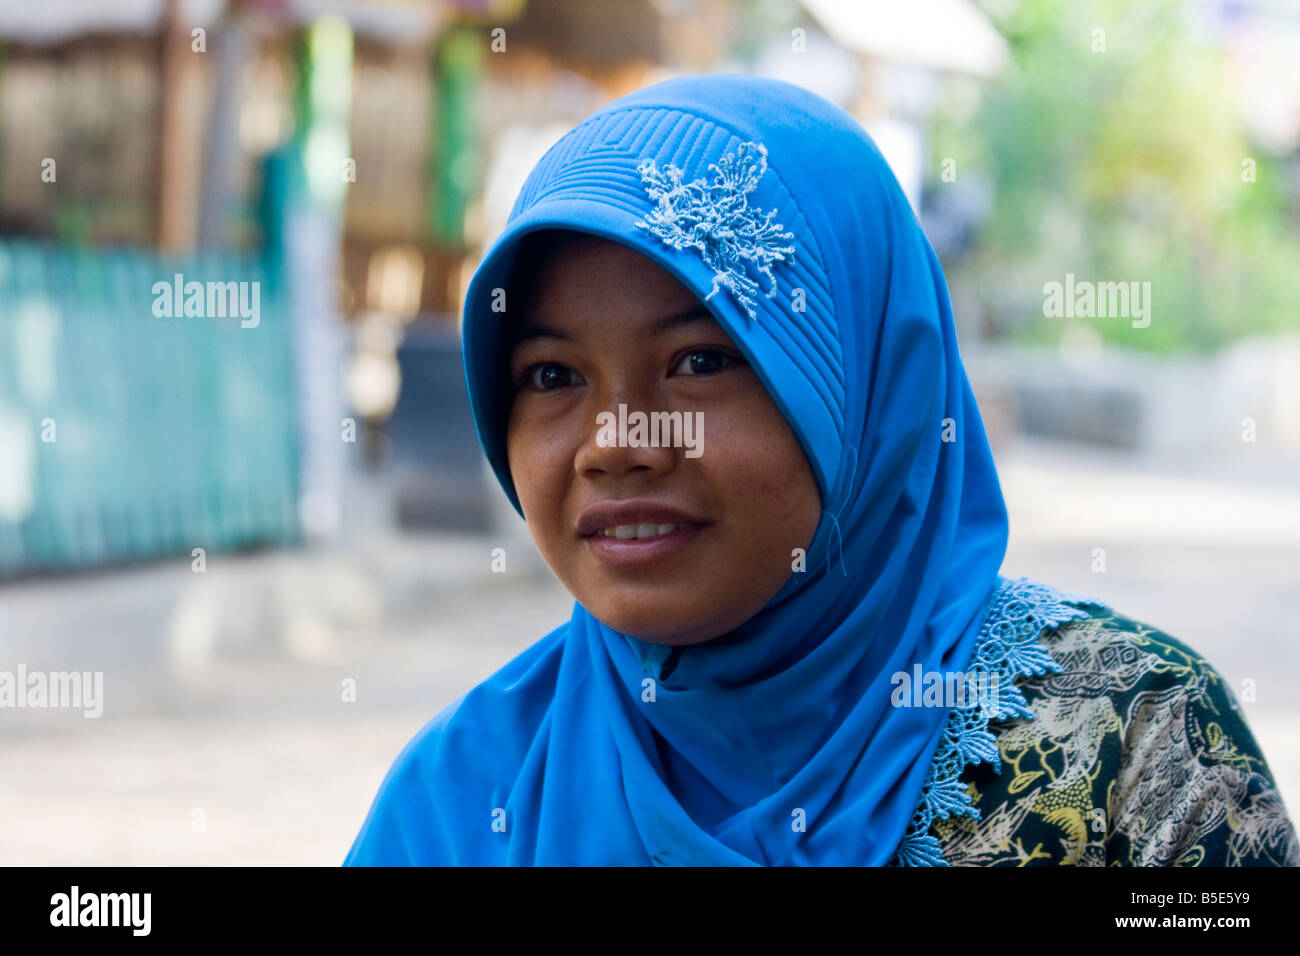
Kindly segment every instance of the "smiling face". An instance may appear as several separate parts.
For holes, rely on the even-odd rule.
[[[656,643],[683,645],[723,635],[760,611],[792,574],[792,549],[809,547],[822,507],[814,476],[795,434],[738,348],[688,289],[648,259],[622,245],[581,234],[549,232],[529,235],[509,301],[513,305],[508,372],[515,391],[508,422],[507,443],[510,470],[532,537],[554,574],[589,612],[614,630]],[[651,431],[637,435],[636,413],[681,413],[675,418],[698,429],[661,434],[660,447],[649,446]],[[619,406],[625,405],[626,441],[617,443]]]

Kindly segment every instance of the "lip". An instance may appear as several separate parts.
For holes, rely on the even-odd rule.
[[[584,546],[588,547],[597,558],[612,568],[636,567],[664,561],[677,556],[697,537],[705,531],[705,525],[684,525],[667,534],[644,539],[619,539],[596,533],[580,539]]]
[[[629,501],[596,506],[583,513],[578,523],[578,537],[604,564],[617,568],[636,566],[663,561],[677,555],[705,530],[709,523],[678,509],[652,502]],[[643,523],[680,525],[674,532],[645,539],[621,539],[605,536],[601,533],[605,527]]]
[[[702,527],[709,522],[672,507],[654,502],[633,500],[623,502],[603,504],[590,508],[581,515],[577,524],[577,534],[581,539],[595,536],[606,527],[646,523],[690,525]],[[635,539],[621,539],[626,541]]]

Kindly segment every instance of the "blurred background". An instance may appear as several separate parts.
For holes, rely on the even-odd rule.
[[[798,82],[853,112],[885,151],[946,268],[968,370],[994,444],[1012,521],[1004,571],[1093,596],[1190,644],[1216,666],[1238,695],[1293,814],[1300,812],[1300,60],[1300,0],[607,0],[45,0],[0,4],[0,670],[103,672],[102,717],[76,709],[0,708],[0,864],[339,864],[395,754],[428,718],[566,618],[570,606],[487,471],[469,418],[458,349],[459,303],[480,254],[501,228],[527,171],[559,136],[611,98],[676,74],[739,70]],[[257,322],[160,310],[157,290],[184,281],[258,284]],[[1148,291],[1131,314],[1051,315],[1049,284],[1127,283]]]

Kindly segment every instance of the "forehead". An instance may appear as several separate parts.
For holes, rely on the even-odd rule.
[[[531,322],[561,323],[578,317],[591,318],[617,311],[623,320],[654,319],[698,303],[697,297],[671,274],[635,250],[603,238],[566,230],[546,230],[529,234],[521,242],[512,272],[507,298],[507,312],[512,328]]]

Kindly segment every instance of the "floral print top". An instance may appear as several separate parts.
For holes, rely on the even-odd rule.
[[[1041,629],[1038,640],[1057,668],[1014,677],[1029,712],[987,721],[997,755],[965,765],[956,779],[971,809],[926,815],[927,836],[936,842],[940,859],[927,862],[960,866],[1082,865],[1089,866],[1300,866],[1300,843],[1264,757],[1227,682],[1201,655],[1171,636],[1086,598],[1065,597],[1023,578],[1002,587],[1046,591],[1081,615]]]

